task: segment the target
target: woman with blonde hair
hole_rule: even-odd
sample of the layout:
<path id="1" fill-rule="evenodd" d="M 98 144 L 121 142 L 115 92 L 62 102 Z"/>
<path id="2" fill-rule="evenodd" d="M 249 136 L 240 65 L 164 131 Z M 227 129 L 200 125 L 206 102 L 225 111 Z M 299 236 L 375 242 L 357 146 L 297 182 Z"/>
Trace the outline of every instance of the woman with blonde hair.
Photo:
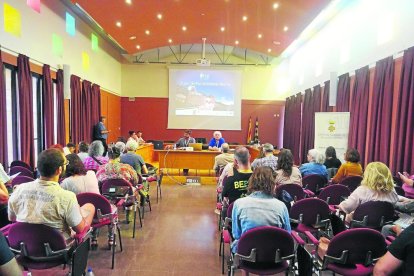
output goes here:
<path id="1" fill-rule="evenodd" d="M 399 198 L 394 188 L 393 177 L 388 167 L 384 163 L 378 162 L 372 162 L 367 165 L 361 184 L 346 200 L 340 203 L 339 209 L 347 214 L 351 215 L 346 217 L 349 222 L 352 218 L 352 214 L 357 208 L 361 204 L 371 201 L 383 201 L 392 203 L 394 205 L 398 202 Z"/>

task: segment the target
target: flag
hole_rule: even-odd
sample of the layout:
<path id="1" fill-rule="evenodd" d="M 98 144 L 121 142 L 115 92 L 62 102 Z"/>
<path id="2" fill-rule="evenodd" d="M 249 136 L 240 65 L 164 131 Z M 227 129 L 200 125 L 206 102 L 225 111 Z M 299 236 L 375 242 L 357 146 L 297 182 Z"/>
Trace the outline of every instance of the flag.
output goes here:
<path id="1" fill-rule="evenodd" d="M 252 130 L 252 124 L 251 117 L 249 117 L 248 131 L 247 134 L 247 140 L 246 144 L 250 144 L 252 139 L 252 134 L 251 136 Z"/>
<path id="2" fill-rule="evenodd" d="M 256 117 L 255 128 L 254 137 L 254 141 L 255 143 L 259 143 L 260 142 L 259 139 L 259 124 L 258 117 Z"/>

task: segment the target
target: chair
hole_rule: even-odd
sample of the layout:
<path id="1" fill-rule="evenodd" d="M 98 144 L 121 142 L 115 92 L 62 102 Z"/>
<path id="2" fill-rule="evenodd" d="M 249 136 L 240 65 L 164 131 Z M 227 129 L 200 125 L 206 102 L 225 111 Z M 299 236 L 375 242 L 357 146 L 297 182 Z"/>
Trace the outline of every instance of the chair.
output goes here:
<path id="1" fill-rule="evenodd" d="M 26 183 L 34 181 L 34 179 L 33 178 L 28 176 L 23 176 L 19 175 L 15 177 L 12 181 L 12 185 L 13 189 L 14 187 L 24 183 Z"/>
<path id="2" fill-rule="evenodd" d="M 136 214 L 138 209 L 138 215 L 141 227 L 142 227 L 141 213 L 140 208 L 137 208 L 138 204 L 138 200 L 133 194 L 133 186 L 127 181 L 123 179 L 109 179 L 102 182 L 102 194 L 111 201 L 117 206 L 122 206 L 127 209 L 128 208 L 133 208 L 134 212 L 133 231 L 133 238 L 135 238 L 136 222 Z"/>
<path id="3" fill-rule="evenodd" d="M 70 269 L 71 275 L 78 276 L 83 275 L 86 269 L 90 238 L 84 240 L 80 239 L 67 244 L 64 237 L 58 230 L 42 224 L 34 224 L 18 222 L 11 225 L 9 230 L 8 237 L 10 248 L 17 256 L 17 261 L 23 266 L 25 270 L 32 269 L 40 270 L 47 269 L 61 265 L 71 264 Z"/>
<path id="4" fill-rule="evenodd" d="M 295 202 L 299 200 L 301 200 L 305 198 L 305 193 L 303 189 L 300 185 L 291 183 L 293 184 L 287 184 L 279 185 L 276 189 L 276 197 L 284 190 L 287 192 L 293 197 L 294 201 Z"/>
<path id="5" fill-rule="evenodd" d="M 223 226 L 221 230 L 220 239 L 219 250 L 219 254 L 222 258 L 222 274 L 224 274 L 224 264 L 225 258 L 224 254 L 225 244 L 231 245 L 232 239 L 231 231 L 232 227 L 231 222 L 232 224 L 232 213 L 234 202 L 232 202 L 228 207 L 226 212 L 226 216 L 221 224 Z M 231 253 L 231 248 L 229 248 L 230 250 L 230 255 Z"/>
<path id="6" fill-rule="evenodd" d="M 340 204 L 344 197 L 348 197 L 350 195 L 350 191 L 348 187 L 344 185 L 338 184 L 334 184 L 326 187 L 321 190 L 319 196 L 318 194 L 318 198 L 325 201 L 330 205 L 336 205 Z"/>
<path id="7" fill-rule="evenodd" d="M 330 212 L 328 204 L 324 201 L 320 199 L 316 198 L 306 198 L 296 202 L 296 203 L 292 205 L 290 212 L 290 221 L 298 225 L 294 227 L 292 226 L 297 232 L 305 233 L 307 231 L 311 232 L 315 232 L 319 229 L 328 230 L 330 223 Z"/>
<path id="8" fill-rule="evenodd" d="M 265 275 L 276 274 L 285 271 L 286 273 L 293 271 L 293 267 L 295 258 L 295 245 L 294 238 L 286 231 L 277 227 L 269 226 L 262 226 L 250 230 L 244 233 L 239 240 L 237 251 L 234 256 L 230 270 L 230 275 L 234 275 L 234 271 L 237 269 L 241 269 L 249 273 L 260 275 Z"/>
<path id="9" fill-rule="evenodd" d="M 207 142 L 206 138 L 195 138 L 196 143 L 208 144 L 207 143 Z"/>
<path id="10" fill-rule="evenodd" d="M 316 254 L 313 257 L 316 268 L 321 271 L 324 270 L 328 270 L 343 275 L 351 275 L 353 276 L 372 275 L 374 266 L 373 263 L 387 252 L 387 245 L 384 238 L 381 233 L 372 229 L 361 228 L 344 231 L 334 236 L 330 242 L 325 256 L 320 260 Z"/>
<path id="11" fill-rule="evenodd" d="M 340 184 L 344 185 L 348 187 L 351 193 L 361 184 L 362 178 L 361 176 L 349 176 L 342 180 Z"/>
<path id="12" fill-rule="evenodd" d="M 13 166 L 15 167 L 11 167 L 9 173 L 11 175 L 13 175 L 17 173 L 20 173 L 19 176 L 27 176 L 33 178 L 34 176 L 34 172 L 24 167 L 18 166 Z"/>
<path id="13" fill-rule="evenodd" d="M 328 175 L 328 179 L 329 179 L 333 178 L 336 174 L 338 170 L 338 168 L 329 168 L 327 169 Z"/>
<path id="14" fill-rule="evenodd" d="M 16 161 L 12 161 L 10 165 L 10 169 L 12 167 L 18 166 L 26 168 L 31 171 L 33 171 L 33 168 L 29 165 L 23 161 L 19 160 L 14 160 Z"/>
<path id="15" fill-rule="evenodd" d="M 403 196 L 404 197 L 406 196 L 405 193 L 404 189 L 400 186 L 395 186 L 394 188 L 396 192 L 399 196 Z"/>
<path id="16" fill-rule="evenodd" d="M 324 177 L 320 175 L 315 174 L 311 174 L 304 177 L 303 177 L 302 181 L 304 189 L 308 189 L 309 190 L 315 194 L 317 194 L 321 188 L 323 188 L 327 183 L 327 179 Z"/>
<path id="17" fill-rule="evenodd" d="M 355 228 L 359 227 L 370 228 L 375 229 L 380 231 L 383 225 L 391 223 L 394 219 L 394 206 L 390 202 L 378 201 L 369 201 L 358 206 L 353 215 L 352 219 L 350 223 L 350 228 Z"/>
<path id="18" fill-rule="evenodd" d="M 103 196 L 99 194 L 91 193 L 79 193 L 77 197 L 78 202 L 81 206 L 87 203 L 90 203 L 94 205 L 96 211 L 93 219 L 91 227 L 95 230 L 103 227 L 108 225 L 108 237 L 113 243 L 109 245 L 112 250 L 112 269 L 114 269 L 114 263 L 116 244 L 116 229 L 118 232 L 121 253 L 123 249 L 122 246 L 122 242 L 120 229 L 118 223 L 118 214 L 116 206 L 111 206 L 110 202 Z"/>
<path id="19" fill-rule="evenodd" d="M 402 187 L 403 183 L 400 177 L 398 176 L 393 176 L 393 181 L 396 186 Z"/>

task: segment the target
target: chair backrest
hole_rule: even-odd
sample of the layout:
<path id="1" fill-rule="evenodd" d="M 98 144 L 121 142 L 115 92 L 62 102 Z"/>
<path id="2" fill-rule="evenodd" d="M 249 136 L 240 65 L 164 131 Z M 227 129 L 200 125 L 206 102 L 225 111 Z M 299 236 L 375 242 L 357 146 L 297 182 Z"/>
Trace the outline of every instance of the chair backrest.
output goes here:
<path id="1" fill-rule="evenodd" d="M 92 203 L 95 207 L 95 213 L 94 218 L 97 218 L 98 214 L 98 210 L 100 210 L 101 214 L 104 215 L 111 213 L 112 210 L 110 202 L 103 196 L 99 194 L 93 193 L 81 193 L 76 195 L 79 205 L 81 206 L 87 203 Z"/>
<path id="2" fill-rule="evenodd" d="M 14 160 L 16 161 L 12 161 L 10 165 L 10 168 L 13 167 L 17 166 L 24 167 L 31 171 L 33 171 L 33 168 L 29 165 L 23 161 L 19 160 Z"/>
<path id="3" fill-rule="evenodd" d="M 8 240 L 11 248 L 17 250 L 21 250 L 21 243 L 23 242 L 27 250 L 28 256 L 39 257 L 46 256 L 45 251 L 45 243 L 48 243 L 53 251 L 61 250 L 66 248 L 66 243 L 64 238 L 62 234 L 58 230 L 42 224 L 34 224 L 18 222 L 11 225 L 9 231 Z"/>
<path id="4" fill-rule="evenodd" d="M 302 183 L 304 188 L 316 193 L 322 188 L 326 185 L 327 181 L 328 180 L 324 177 L 320 175 L 315 174 L 311 174 L 304 177 L 303 176 Z"/>
<path id="5" fill-rule="evenodd" d="M 228 206 L 227 210 L 226 217 L 231 218 L 232 218 L 232 213 L 234 205 L 234 202 L 236 201 L 233 202 Z"/>
<path id="6" fill-rule="evenodd" d="M 381 233 L 372 229 L 362 228 L 352 229 L 342 232 L 333 237 L 329 245 L 327 252 L 328 256 L 339 258 L 342 254 L 343 251 L 348 250 L 348 256 L 346 259 L 346 264 L 362 264 L 366 263 L 368 257 L 374 260 L 384 255 L 387 252 L 385 240 Z"/>
<path id="7" fill-rule="evenodd" d="M 123 179 L 108 179 L 102 182 L 102 194 L 105 194 L 110 193 L 110 188 L 117 187 L 124 187 L 132 192 L 132 184 L 129 182 Z"/>
<path id="8" fill-rule="evenodd" d="M 23 176 L 19 175 L 15 177 L 12 181 L 12 187 L 25 183 L 31 182 L 35 180 L 33 178 L 28 176 Z"/>
<path id="9" fill-rule="evenodd" d="M 399 196 L 404 196 L 405 198 L 405 193 L 404 189 L 400 186 L 395 186 L 394 188 L 396 192 Z"/>
<path id="10" fill-rule="evenodd" d="M 354 221 L 363 221 L 365 216 L 367 219 L 367 223 L 363 227 L 373 228 L 378 229 L 382 227 L 385 223 L 393 220 L 394 216 L 394 206 L 390 202 L 378 201 L 369 201 L 358 206 L 353 215 L 353 218 L 350 226 L 354 226 Z"/>
<path id="11" fill-rule="evenodd" d="M 333 178 L 336 174 L 338 170 L 338 168 L 327 168 L 328 176 L 329 179 Z"/>
<path id="12" fill-rule="evenodd" d="M 402 187 L 403 183 L 400 177 L 396 176 L 393 176 L 393 181 L 396 186 Z"/>
<path id="13" fill-rule="evenodd" d="M 30 170 L 24 167 L 18 166 L 13 166 L 15 167 L 11 167 L 9 173 L 11 175 L 13 175 L 19 172 L 20 173 L 19 176 L 23 176 L 34 177 L 33 171 Z"/>
<path id="14" fill-rule="evenodd" d="M 293 239 L 288 232 L 283 229 L 277 227 L 271 226 L 263 226 L 251 229 L 244 233 L 239 239 L 237 253 L 241 255 L 248 256 L 250 255 L 252 249 L 256 249 L 256 263 L 275 263 L 276 252 L 279 251 L 280 257 L 284 257 L 291 256 L 294 252 L 294 243 Z"/>
<path id="15" fill-rule="evenodd" d="M 290 213 L 290 218 L 297 220 L 302 216 L 302 223 L 306 225 L 311 225 L 316 224 L 319 216 L 319 220 L 325 220 L 329 218 L 329 208 L 328 204 L 324 201 L 320 199 L 316 198 L 306 198 L 296 202 L 291 208 Z"/>
<path id="16" fill-rule="evenodd" d="M 290 194 L 294 200 L 295 201 L 297 201 L 305 198 L 305 194 L 302 187 L 300 185 L 296 184 L 285 184 L 283 185 L 279 185 L 276 190 L 276 194 L 277 196 L 282 192 L 280 191 L 284 190 Z"/>
<path id="17" fill-rule="evenodd" d="M 350 189 L 351 193 L 361 184 L 362 178 L 361 176 L 349 176 L 342 180 L 340 184 L 347 186 Z"/>
<path id="18" fill-rule="evenodd" d="M 335 185 L 330 185 L 322 189 L 317 197 L 327 202 L 328 204 L 333 205 L 338 205 L 343 199 L 343 197 L 347 197 L 350 195 L 350 191 L 348 187 L 344 185 L 338 184 L 333 184 Z"/>

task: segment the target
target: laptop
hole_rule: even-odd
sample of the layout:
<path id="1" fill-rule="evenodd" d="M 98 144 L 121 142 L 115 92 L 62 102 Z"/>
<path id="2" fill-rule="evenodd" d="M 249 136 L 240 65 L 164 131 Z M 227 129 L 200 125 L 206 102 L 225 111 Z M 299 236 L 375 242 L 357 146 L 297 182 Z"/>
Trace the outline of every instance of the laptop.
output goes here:
<path id="1" fill-rule="evenodd" d="M 200 143 L 189 143 L 189 144 L 188 146 L 193 148 L 194 151 L 201 151 L 202 149 L 202 145 L 204 144 Z"/>
<path id="2" fill-rule="evenodd" d="M 162 150 L 164 149 L 163 142 L 164 141 L 155 140 L 152 142 L 154 146 L 155 151 L 156 150 Z"/>

